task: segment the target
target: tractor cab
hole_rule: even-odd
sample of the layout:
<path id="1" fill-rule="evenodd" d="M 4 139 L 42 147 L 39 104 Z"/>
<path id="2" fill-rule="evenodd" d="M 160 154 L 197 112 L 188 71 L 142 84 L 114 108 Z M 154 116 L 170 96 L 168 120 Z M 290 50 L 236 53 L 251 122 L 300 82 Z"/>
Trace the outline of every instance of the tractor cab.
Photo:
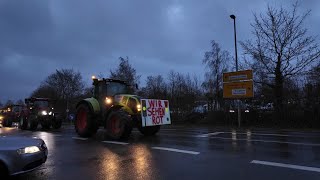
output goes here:
<path id="1" fill-rule="evenodd" d="M 25 103 L 30 111 L 34 113 L 41 113 L 41 115 L 51 115 L 53 114 L 52 110 L 53 110 L 51 103 L 51 100 L 48 98 L 37 98 L 31 97 L 33 98 L 29 98 L 25 99 Z"/>

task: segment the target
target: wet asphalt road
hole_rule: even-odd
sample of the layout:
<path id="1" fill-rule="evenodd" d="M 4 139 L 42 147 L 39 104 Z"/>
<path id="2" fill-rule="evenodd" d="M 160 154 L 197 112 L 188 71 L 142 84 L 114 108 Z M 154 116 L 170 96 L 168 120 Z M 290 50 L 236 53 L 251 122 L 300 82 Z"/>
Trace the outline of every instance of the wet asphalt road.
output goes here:
<path id="1" fill-rule="evenodd" d="M 38 169 L 30 173 L 14 177 L 11 179 L 30 179 L 34 180 L 47 179 L 78 179 L 153 179 L 245 179 L 274 180 L 279 179 L 284 180 L 288 179 L 320 180 L 320 132 L 304 132 L 272 130 L 268 129 L 244 130 L 236 130 L 228 128 L 214 128 L 171 126 L 163 127 L 158 135 L 154 137 L 143 137 L 135 128 L 130 139 L 119 144 L 109 140 L 104 135 L 104 131 L 100 129 L 95 137 L 88 139 L 78 139 L 72 126 L 64 126 L 61 130 L 53 131 L 24 131 L 14 128 L 0 128 L 0 135 L 39 137 L 45 141 L 49 150 L 48 161 Z"/>

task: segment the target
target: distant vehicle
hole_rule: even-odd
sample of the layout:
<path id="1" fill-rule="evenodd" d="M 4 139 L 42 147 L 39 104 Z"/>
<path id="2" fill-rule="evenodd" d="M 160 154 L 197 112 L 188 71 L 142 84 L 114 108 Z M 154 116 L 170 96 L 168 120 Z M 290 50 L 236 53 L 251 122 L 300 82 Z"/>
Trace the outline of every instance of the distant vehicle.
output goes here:
<path id="1" fill-rule="evenodd" d="M 1 108 L 0 119 L 1 123 L 3 127 L 11 127 L 14 122 L 19 122 L 20 117 L 22 109 L 24 108 L 24 105 L 10 105 L 6 107 L 2 109 Z"/>
<path id="2" fill-rule="evenodd" d="M 53 111 L 54 109 L 51 105 L 50 99 L 46 98 L 36 98 L 32 97 L 34 98 L 29 98 L 25 99 L 26 108 L 23 109 L 21 113 L 19 125 L 19 128 L 23 130 L 27 129 L 28 130 L 33 130 L 37 129 L 39 123 L 42 127 L 44 129 L 50 129 L 50 127 L 55 128 L 53 129 L 58 129 L 61 127 L 62 123 L 62 119 L 57 117 Z"/>
<path id="3" fill-rule="evenodd" d="M 0 137 L 0 180 L 5 179 L 9 176 L 16 175 L 29 172 L 35 169 L 41 165 L 46 162 L 48 153 L 47 147 L 45 143 L 42 139 L 35 138 L 17 137 Z"/>
<path id="4" fill-rule="evenodd" d="M 274 108 L 273 103 L 268 103 L 265 105 L 260 107 L 259 109 L 261 110 L 272 111 Z"/>

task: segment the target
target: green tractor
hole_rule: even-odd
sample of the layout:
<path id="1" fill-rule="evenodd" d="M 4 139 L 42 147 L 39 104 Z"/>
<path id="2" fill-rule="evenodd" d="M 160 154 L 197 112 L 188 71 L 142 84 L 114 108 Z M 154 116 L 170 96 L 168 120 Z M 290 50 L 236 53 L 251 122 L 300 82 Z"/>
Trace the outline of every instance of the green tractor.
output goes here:
<path id="1" fill-rule="evenodd" d="M 146 120 L 147 115 L 156 114 L 155 110 L 149 109 L 151 108 L 146 109 L 146 100 L 141 103 L 141 99 L 139 96 L 131 94 L 132 88 L 124 81 L 113 79 L 98 79 L 92 76 L 94 89 L 93 92 L 93 97 L 84 99 L 79 102 L 76 107 L 75 129 L 78 135 L 82 137 L 89 137 L 95 134 L 100 126 L 104 127 L 109 137 L 115 140 L 124 139 L 128 138 L 130 135 L 133 127 L 137 127 L 141 133 L 147 136 L 155 135 L 159 130 L 161 125 L 171 123 L 170 116 L 165 123 L 159 123 L 159 120 L 157 124 L 147 125 Z M 153 118 L 155 122 L 157 119 Z M 142 120 L 145 115 L 144 121 Z M 161 117 L 162 119 L 163 113 Z"/>

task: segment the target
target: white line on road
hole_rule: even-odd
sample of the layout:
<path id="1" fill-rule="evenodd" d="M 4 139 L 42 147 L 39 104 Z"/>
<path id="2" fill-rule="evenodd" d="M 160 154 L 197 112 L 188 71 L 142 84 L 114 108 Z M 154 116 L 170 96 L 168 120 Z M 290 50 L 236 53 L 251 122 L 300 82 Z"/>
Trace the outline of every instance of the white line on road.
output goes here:
<path id="1" fill-rule="evenodd" d="M 88 138 L 75 137 L 72 137 L 72 139 L 81 140 L 88 140 Z"/>
<path id="2" fill-rule="evenodd" d="M 320 174 L 320 168 L 310 167 L 306 166 L 302 166 L 289 164 L 278 163 L 274 162 L 262 161 L 256 160 L 252 160 L 251 163 L 256 164 L 266 165 L 271 166 L 281 167 L 295 169 L 308 171 L 319 172 Z"/>
<path id="3" fill-rule="evenodd" d="M 218 137 L 208 137 L 211 139 L 220 139 L 225 140 L 240 141 L 256 142 L 272 143 L 288 144 L 297 145 L 312 146 L 320 146 L 320 144 L 308 143 L 291 142 L 281 141 L 264 140 L 263 140 L 241 139 L 240 138 L 234 139 L 230 138 Z"/>
<path id="4" fill-rule="evenodd" d="M 208 137 L 212 135 L 215 135 L 213 136 L 217 135 L 222 134 L 227 132 L 212 132 L 214 133 L 210 133 L 198 135 L 195 137 Z"/>
<path id="5" fill-rule="evenodd" d="M 124 145 L 128 145 L 129 143 L 122 142 L 112 141 L 102 141 L 103 143 L 116 144 Z"/>
<path id="6" fill-rule="evenodd" d="M 169 151 L 183 153 L 189 154 L 196 155 L 200 154 L 200 152 L 193 151 L 183 150 L 171 148 L 161 147 L 152 147 L 152 149 L 164 150 Z"/>

